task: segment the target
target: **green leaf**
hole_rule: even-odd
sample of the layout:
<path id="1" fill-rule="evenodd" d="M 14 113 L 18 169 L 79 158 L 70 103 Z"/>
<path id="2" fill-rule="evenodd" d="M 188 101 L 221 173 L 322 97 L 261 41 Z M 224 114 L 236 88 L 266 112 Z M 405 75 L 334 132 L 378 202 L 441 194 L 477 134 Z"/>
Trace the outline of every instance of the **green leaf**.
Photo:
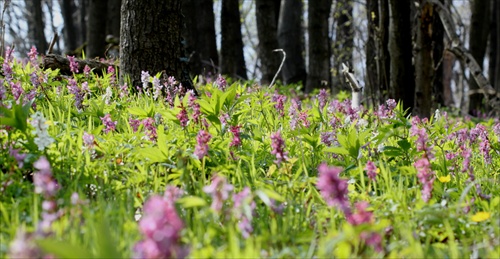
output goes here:
<path id="1" fill-rule="evenodd" d="M 341 155 L 349 155 L 350 153 L 346 148 L 342 147 L 328 147 L 323 150 L 324 152 L 328 152 Z"/>
<path id="2" fill-rule="evenodd" d="M 168 157 L 158 148 L 153 147 L 151 148 L 143 148 L 138 150 L 137 153 L 138 153 L 140 157 L 149 159 L 150 163 L 164 162 L 168 160 Z"/>
<path id="3" fill-rule="evenodd" d="M 207 205 L 207 204 L 205 200 L 199 197 L 195 196 L 188 196 L 177 199 L 177 203 L 180 204 L 183 208 L 202 207 Z"/>
<path id="4" fill-rule="evenodd" d="M 407 151 L 411 148 L 411 143 L 409 143 L 407 139 L 402 139 L 397 142 L 398 146 L 401 147 L 402 150 L 406 152 Z"/>
<path id="5" fill-rule="evenodd" d="M 89 249 L 79 246 L 71 244 L 67 242 L 60 241 L 52 239 L 42 239 L 37 241 L 38 246 L 46 253 L 55 255 L 58 258 L 96 258 L 90 253 Z"/>
<path id="6" fill-rule="evenodd" d="M 385 146 L 383 149 L 384 154 L 390 157 L 404 156 L 404 153 L 400 148 L 392 146 Z"/>
<path id="7" fill-rule="evenodd" d="M 285 200 L 282 196 L 273 190 L 265 188 L 261 188 L 263 189 L 256 190 L 255 193 L 262 201 L 268 205 L 271 203 L 267 202 L 269 203 L 266 203 L 266 199 L 269 200 L 269 198 L 280 202 L 284 202 Z"/>
<path id="8" fill-rule="evenodd" d="M 130 114 L 135 115 L 141 117 L 146 117 L 148 116 L 148 112 L 142 108 L 138 107 L 132 107 L 127 109 Z"/>
<path id="9" fill-rule="evenodd" d="M 103 219 L 97 226 L 97 234 L 96 238 L 97 244 L 97 257 L 102 258 L 122 258 L 122 256 L 117 249 L 118 241 L 112 237 L 110 229 L 110 225 Z"/>

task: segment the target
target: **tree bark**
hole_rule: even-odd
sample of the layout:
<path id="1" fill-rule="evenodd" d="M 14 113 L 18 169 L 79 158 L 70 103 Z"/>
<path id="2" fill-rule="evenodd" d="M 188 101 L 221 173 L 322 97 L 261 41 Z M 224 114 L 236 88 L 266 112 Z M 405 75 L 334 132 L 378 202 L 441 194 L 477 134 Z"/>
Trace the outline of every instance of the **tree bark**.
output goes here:
<path id="1" fill-rule="evenodd" d="M 281 9 L 278 26 L 278 35 L 279 47 L 285 51 L 286 55 L 286 59 L 282 71 L 282 76 L 285 84 L 289 84 L 301 82 L 305 84 L 307 75 L 306 73 L 303 55 L 304 49 L 304 45 L 302 27 L 301 23 L 302 21 L 301 17 L 303 8 L 301 0 L 282 0 L 281 5 Z"/>
<path id="2" fill-rule="evenodd" d="M 404 109 L 412 109 L 414 104 L 415 87 L 414 68 L 412 62 L 412 44 L 411 33 L 410 10 L 411 0 L 390 0 L 390 9 L 392 14 L 390 28 L 389 49 L 391 61 L 390 62 L 390 86 L 394 99 L 403 101 L 403 105 Z"/>
<path id="3" fill-rule="evenodd" d="M 141 84 L 141 71 L 147 71 L 152 76 L 162 71 L 163 75 L 174 76 L 178 82 L 182 84 L 185 89 L 194 89 L 188 71 L 186 62 L 187 58 L 184 56 L 181 38 L 182 15 L 181 12 L 181 0 L 146 0 L 142 1 L 132 0 L 123 0 L 121 10 L 120 58 L 120 78 L 122 83 L 128 75 L 131 85 L 134 89 Z"/>
<path id="4" fill-rule="evenodd" d="M 433 77 L 432 84 L 433 88 L 432 92 L 434 97 L 434 104 L 435 108 L 446 106 L 444 98 L 444 79 L 443 81 L 444 73 L 444 61 L 444 28 L 440 19 L 434 7 L 432 7 L 433 12 L 432 13 L 432 55 L 434 72 Z M 440 1 L 444 4 L 444 0 Z"/>
<path id="5" fill-rule="evenodd" d="M 379 102 L 384 103 L 390 96 L 390 66 L 389 41 L 389 27 L 390 23 L 389 10 L 389 4 L 388 0 L 379 0 L 379 13 L 380 17 L 379 24 L 379 36 L 380 40 L 378 41 L 377 50 L 379 59 L 378 62 L 379 71 L 378 76 L 379 94 Z"/>
<path id="6" fill-rule="evenodd" d="M 489 28 L 491 1 L 485 0 L 473 0 L 471 8 L 472 10 L 469 43 L 470 54 L 472 55 L 482 69 L 489 33 Z M 469 103 L 469 113 L 474 114 L 482 110 L 484 106 L 482 104 L 484 97 L 480 94 L 474 94 L 470 96 Z M 472 77 L 469 80 L 469 89 L 473 91 L 478 90 L 479 86 Z"/>
<path id="7" fill-rule="evenodd" d="M 222 0 L 221 21 L 221 44 L 220 63 L 221 73 L 229 76 L 246 80 L 247 78 L 247 74 L 243 52 L 243 46 L 241 30 L 241 24 L 239 6 L 239 0 Z"/>
<path id="8" fill-rule="evenodd" d="M 106 27 L 107 5 L 108 7 L 107 1 L 97 0 L 90 0 L 89 5 L 89 12 L 87 36 L 87 43 L 86 54 L 85 52 L 87 58 L 94 58 L 98 57 L 103 58 L 105 57 L 106 40 L 105 42 L 106 34 Z"/>
<path id="9" fill-rule="evenodd" d="M 489 79 L 496 91 L 500 93 L 500 23 L 500 1 L 492 0 L 492 14 L 490 42 L 490 53 Z"/>
<path id="10" fill-rule="evenodd" d="M 336 35 L 333 44 L 332 57 L 333 55 L 332 84 L 333 89 L 340 90 L 350 90 L 350 88 L 341 75 L 340 77 L 340 72 L 342 69 L 342 63 L 348 64 L 352 67 L 352 60 L 353 56 L 352 53 L 354 45 L 354 35 L 353 16 L 352 18 L 353 11 L 352 0 L 338 0 L 336 3 L 335 13 L 333 14 L 336 26 Z"/>
<path id="11" fill-rule="evenodd" d="M 29 37 L 32 45 L 36 46 L 39 53 L 45 53 L 48 48 L 48 43 L 47 43 L 44 31 L 44 24 L 42 8 L 42 0 L 25 0 L 25 2 L 29 16 L 28 17 L 28 25 Z"/>
<path id="12" fill-rule="evenodd" d="M 121 7 L 121 0 L 108 0 L 107 10 L 107 14 L 106 19 L 107 17 L 106 26 L 106 36 L 111 35 L 115 38 L 119 39 L 120 35 L 120 25 L 121 21 L 120 17 Z"/>
<path id="13" fill-rule="evenodd" d="M 74 50 L 78 47 L 77 38 L 77 33 L 78 29 L 74 21 L 74 15 L 76 8 L 73 0 L 62 0 L 59 2 L 61 7 L 64 24 L 64 40 L 66 48 L 65 52 L 69 52 Z"/>
<path id="14" fill-rule="evenodd" d="M 368 25 L 368 37 L 365 49 L 366 53 L 366 78 L 365 89 L 366 95 L 368 99 L 375 108 L 378 103 L 378 99 L 379 93 L 378 89 L 377 80 L 379 73 L 379 56 L 377 56 L 377 41 L 381 40 L 379 39 L 377 34 L 379 22 L 379 12 L 378 8 L 379 0 L 367 0 L 366 4 Z"/>
<path id="15" fill-rule="evenodd" d="M 276 16 L 277 13 L 276 8 L 276 1 L 262 0 L 256 0 L 256 19 L 259 43 L 258 50 L 258 54 L 261 64 L 260 68 L 262 75 L 261 84 L 266 85 L 270 84 L 280 65 L 280 60 L 279 53 L 273 52 L 273 50 L 278 48 L 279 46 L 277 38 L 277 22 L 278 18 Z"/>
<path id="16" fill-rule="evenodd" d="M 308 16 L 308 24 L 309 44 L 308 51 L 309 61 L 308 68 L 309 68 L 306 86 L 306 93 L 310 93 L 314 88 L 330 88 L 330 66 L 330 41 L 328 31 L 328 20 L 330 13 L 330 8 L 332 4 L 332 0 L 318 0 L 314 1 L 309 1 Z"/>
<path id="17" fill-rule="evenodd" d="M 433 50 L 432 45 L 434 12 L 432 4 L 431 4 L 422 0 L 420 2 L 420 10 L 417 25 L 417 42 L 415 62 L 416 83 L 415 114 L 422 118 L 424 117 L 429 118 L 431 113 L 432 103 L 432 81 L 434 75 L 432 54 Z"/>
<path id="18" fill-rule="evenodd" d="M 80 34 L 81 40 L 81 44 L 85 45 L 87 41 L 87 24 L 89 1 L 91 0 L 78 0 L 79 7 L 78 5 L 79 11 L 79 20 L 81 31 L 80 30 L 81 36 Z"/>

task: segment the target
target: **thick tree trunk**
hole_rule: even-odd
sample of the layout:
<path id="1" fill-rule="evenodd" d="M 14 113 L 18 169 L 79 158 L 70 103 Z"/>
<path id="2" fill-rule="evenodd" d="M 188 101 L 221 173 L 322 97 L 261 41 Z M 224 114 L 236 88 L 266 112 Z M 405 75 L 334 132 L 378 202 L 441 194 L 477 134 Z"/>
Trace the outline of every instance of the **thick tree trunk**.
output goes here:
<path id="1" fill-rule="evenodd" d="M 377 80 L 379 73 L 379 58 L 377 55 L 377 41 L 381 40 L 379 39 L 377 34 L 379 22 L 379 12 L 378 8 L 379 0 L 367 0 L 366 4 L 368 25 L 368 37 L 365 49 L 366 53 L 366 75 L 365 92 L 368 99 L 375 108 L 378 103 L 378 95 L 379 97 L 378 89 Z"/>
<path id="2" fill-rule="evenodd" d="M 470 54 L 472 55 L 482 69 L 489 33 L 489 28 L 491 1 L 487 0 L 473 0 L 471 9 L 472 9 L 469 44 Z M 469 113 L 474 114 L 482 110 L 484 106 L 482 104 L 484 97 L 482 94 L 474 94 L 470 95 L 469 104 Z M 476 91 L 480 88 L 472 76 L 469 80 L 469 90 Z"/>
<path id="3" fill-rule="evenodd" d="M 221 44 L 220 63 L 221 73 L 233 77 L 247 80 L 247 74 L 243 52 L 243 46 L 241 30 L 241 24 L 239 6 L 239 0 L 222 0 L 221 23 L 221 33 L 222 35 Z"/>
<path id="4" fill-rule="evenodd" d="M 344 77 L 340 76 L 340 72 L 342 68 L 343 63 L 352 65 L 352 60 L 353 56 L 352 53 L 354 45 L 354 23 L 352 15 L 353 11 L 352 0 L 338 0 L 336 3 L 335 13 L 333 14 L 336 26 L 336 34 L 332 52 L 333 60 L 333 66 L 332 71 L 333 75 L 332 80 L 332 87 L 336 90 L 350 90 L 349 85 L 345 82 Z"/>
<path id="5" fill-rule="evenodd" d="M 25 2 L 29 16 L 28 17 L 28 25 L 29 37 L 32 43 L 37 49 L 39 53 L 45 53 L 48 48 L 48 44 L 45 37 L 44 28 L 43 14 L 42 9 L 42 0 L 25 0 Z"/>
<path id="6" fill-rule="evenodd" d="M 489 79 L 496 91 L 500 93 L 500 1 L 492 0 L 492 15 L 492 25 L 490 39 L 490 54 Z"/>
<path id="7" fill-rule="evenodd" d="M 279 53 L 273 52 L 273 50 L 279 48 L 277 37 L 277 27 L 276 6 L 275 1 L 263 0 L 256 0 L 256 18 L 259 43 L 258 54 L 261 64 L 260 69 L 262 74 L 261 83 L 266 85 L 270 84 L 280 65 L 280 60 Z"/>
<path id="8" fill-rule="evenodd" d="M 434 10 L 432 4 L 422 1 L 420 3 L 420 11 L 417 26 L 417 45 L 415 61 L 416 85 L 415 114 L 422 118 L 424 117 L 429 118 L 431 113 L 432 103 L 432 80 L 434 75 L 432 53 L 433 49 L 432 46 Z"/>
<path id="9" fill-rule="evenodd" d="M 389 27 L 390 23 L 389 10 L 389 0 L 379 0 L 379 13 L 380 17 L 379 24 L 379 36 L 380 40 L 376 42 L 379 44 L 377 48 L 379 60 L 378 61 L 379 70 L 378 77 L 379 92 L 380 92 L 379 98 L 379 102 L 383 103 L 391 96 L 390 91 L 390 63 L 391 61 L 389 51 Z"/>
<path id="10" fill-rule="evenodd" d="M 390 87 L 395 99 L 403 101 L 403 105 L 404 109 L 412 109 L 414 104 L 415 87 L 414 68 L 412 62 L 412 44 L 411 33 L 410 10 L 411 0 L 390 0 L 391 17 L 389 45 L 389 49 L 391 61 L 390 66 Z"/>
<path id="11" fill-rule="evenodd" d="M 107 8 L 108 6 L 107 1 L 97 0 L 90 0 L 89 7 L 89 12 L 87 36 L 87 43 L 86 54 L 85 52 L 87 58 L 94 58 L 98 57 L 103 58 L 105 57 L 106 40 L 105 42 L 106 34 L 106 24 Z"/>
<path id="12" fill-rule="evenodd" d="M 330 8 L 332 4 L 332 0 L 318 0 L 314 1 L 309 1 L 308 16 L 308 22 L 309 44 L 308 50 L 309 62 L 308 68 L 309 68 L 306 86 L 306 93 L 310 92 L 315 88 L 330 88 L 330 79 L 331 75 L 330 70 L 330 40 L 328 32 L 328 20 L 330 13 Z"/>
<path id="13" fill-rule="evenodd" d="M 301 23 L 302 21 L 301 17 L 303 8 L 301 0 L 282 0 L 281 5 L 281 9 L 278 28 L 278 35 L 279 47 L 283 49 L 286 54 L 286 59 L 282 71 L 283 80 L 285 84 L 288 84 L 301 82 L 305 84 L 307 75 L 306 73 L 303 55 L 304 49 L 304 45 L 302 27 Z"/>
<path id="14" fill-rule="evenodd" d="M 182 15 L 181 12 L 181 0 L 146 0 L 142 1 L 132 0 L 123 0 L 121 10 L 120 62 L 120 75 L 122 82 L 127 75 L 130 79 L 131 85 L 134 89 L 141 84 L 141 71 L 147 71 L 151 76 L 163 71 L 163 75 L 174 76 L 186 89 L 194 89 L 187 69 L 187 65 L 183 60 L 187 59 L 183 54 L 181 38 Z"/>
<path id="15" fill-rule="evenodd" d="M 434 73 L 432 83 L 433 88 L 434 104 L 435 108 L 446 106 L 444 98 L 443 64 L 444 54 L 444 28 L 440 19 L 434 7 L 432 7 L 433 9 L 432 15 L 433 19 L 432 26 L 432 57 L 433 61 Z M 444 0 L 440 1 L 444 3 Z"/>
<path id="16" fill-rule="evenodd" d="M 73 0 L 61 0 L 60 3 L 64 24 L 64 40 L 66 48 L 66 53 L 74 50 L 78 47 L 77 38 L 77 32 L 78 30 L 75 24 L 74 15 L 76 9 Z"/>

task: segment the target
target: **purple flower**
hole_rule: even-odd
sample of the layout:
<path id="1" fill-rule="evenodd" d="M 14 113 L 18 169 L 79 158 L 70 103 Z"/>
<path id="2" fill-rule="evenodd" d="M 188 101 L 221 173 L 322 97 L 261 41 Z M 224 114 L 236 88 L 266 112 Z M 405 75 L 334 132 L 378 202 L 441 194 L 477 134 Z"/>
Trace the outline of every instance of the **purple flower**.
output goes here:
<path id="1" fill-rule="evenodd" d="M 108 66 L 107 71 L 108 74 L 111 74 L 110 79 L 110 83 L 111 85 L 115 85 L 116 81 L 116 77 L 115 70 L 113 66 Z"/>
<path id="2" fill-rule="evenodd" d="M 227 85 L 227 84 L 226 80 L 222 77 L 223 76 L 219 74 L 215 82 L 215 83 L 218 87 L 220 89 L 224 91 Z"/>
<path id="3" fill-rule="evenodd" d="M 14 78 L 12 76 L 13 72 L 11 64 L 13 59 L 12 56 L 13 49 L 9 48 L 11 47 L 6 47 L 5 59 L 2 65 L 2 70 L 4 77 L 5 75 L 6 82 L 12 82 L 10 81 Z"/>
<path id="4" fill-rule="evenodd" d="M 133 132 L 137 132 L 138 129 L 141 123 L 141 121 L 137 119 L 129 118 L 129 125 L 132 127 L 133 131 Z"/>
<path id="5" fill-rule="evenodd" d="M 42 253 L 35 242 L 35 238 L 33 233 L 29 233 L 25 231 L 26 230 L 22 229 L 18 229 L 16 235 L 14 239 L 11 243 L 9 248 L 8 255 L 9 258 L 42 258 Z"/>
<path id="6" fill-rule="evenodd" d="M 360 238 L 368 245 L 372 247 L 373 247 L 376 252 L 383 252 L 382 243 L 381 245 L 382 239 L 382 238 L 380 234 L 373 232 L 369 233 L 369 232 L 364 231 L 360 234 Z"/>
<path id="7" fill-rule="evenodd" d="M 203 191 L 208 194 L 212 196 L 212 201 L 211 208 L 217 212 L 220 212 L 222 208 L 224 201 L 226 201 L 227 200 L 229 196 L 229 192 L 233 190 L 234 188 L 232 185 L 227 183 L 225 178 L 222 177 L 218 175 L 215 175 L 212 179 L 212 181 L 210 185 L 203 187 Z"/>
<path id="8" fill-rule="evenodd" d="M 124 84 L 120 86 L 120 90 L 119 97 L 122 98 L 127 97 L 129 94 L 129 88 L 127 84 L 128 83 L 124 83 Z"/>
<path id="9" fill-rule="evenodd" d="M 28 53 L 28 55 L 29 59 L 33 66 L 36 66 L 38 53 L 36 47 L 34 46 L 33 45 Z"/>
<path id="10" fill-rule="evenodd" d="M 157 137 L 157 133 L 156 128 L 154 124 L 155 123 L 154 119 L 147 117 L 149 118 L 143 119 L 142 123 L 146 132 L 146 134 L 149 140 L 154 141 L 156 141 Z"/>
<path id="11" fill-rule="evenodd" d="M 50 165 L 47 159 L 43 155 L 33 164 L 34 168 L 38 170 L 33 176 L 33 180 L 35 187 L 35 193 L 42 194 L 46 197 L 54 197 L 57 192 L 60 188 L 60 187 L 53 177 Z"/>
<path id="12" fill-rule="evenodd" d="M 317 187 L 323 197 L 329 206 L 336 206 L 343 211 L 346 215 L 350 215 L 351 210 L 348 198 L 348 184 L 347 180 L 340 178 L 339 175 L 343 168 L 337 167 L 328 167 L 327 163 L 323 163 L 318 166 L 318 180 Z"/>
<path id="13" fill-rule="evenodd" d="M 181 105 L 181 107 L 180 105 L 181 111 L 176 115 L 177 119 L 179 119 L 180 125 L 181 127 L 185 128 L 187 125 L 189 120 L 187 111 L 185 107 Z"/>
<path id="14" fill-rule="evenodd" d="M 86 148 L 91 148 L 95 145 L 94 144 L 95 139 L 93 135 L 86 132 L 84 132 L 82 137 L 83 139 L 83 143 Z"/>
<path id="15" fill-rule="evenodd" d="M 276 91 L 273 95 L 272 100 L 272 102 L 275 102 L 274 106 L 279 113 L 281 117 L 284 117 L 284 104 L 287 98 L 286 96 L 278 94 Z"/>
<path id="16" fill-rule="evenodd" d="M 233 195 L 233 213 L 235 218 L 239 220 L 238 226 L 244 238 L 248 238 L 253 231 L 253 226 L 252 228 L 251 222 L 253 217 L 252 213 L 256 205 L 251 196 L 251 192 L 249 187 L 245 187 L 242 191 Z"/>
<path id="17" fill-rule="evenodd" d="M 319 106 L 320 110 L 324 110 L 322 109 L 326 106 L 328 99 L 328 94 L 326 90 L 327 89 L 320 89 L 320 91 L 318 95 L 317 96 L 319 102 Z"/>
<path id="18" fill-rule="evenodd" d="M 78 64 L 75 59 L 75 56 L 67 56 L 68 61 L 69 59 L 70 65 L 70 71 L 73 73 L 77 73 L 79 72 L 78 68 Z"/>
<path id="19" fill-rule="evenodd" d="M 229 116 L 227 113 L 222 113 L 219 117 L 219 119 L 222 125 L 226 125 L 230 117 Z"/>
<path id="20" fill-rule="evenodd" d="M 321 132 L 320 135 L 321 142 L 327 146 L 331 146 L 336 140 L 335 133 L 333 132 Z"/>
<path id="21" fill-rule="evenodd" d="M 230 147 L 238 147 L 242 145 L 242 143 L 240 137 L 240 130 L 241 126 L 230 126 L 230 131 L 233 135 L 233 138 L 230 144 Z"/>
<path id="22" fill-rule="evenodd" d="M 419 181 L 422 186 L 421 195 L 422 193 L 422 199 L 426 202 L 428 202 L 432 196 L 433 184 L 435 177 L 431 169 L 430 161 L 426 158 L 422 158 L 413 163 L 417 170 L 417 176 Z"/>
<path id="23" fill-rule="evenodd" d="M 200 110 L 200 106 L 196 101 L 196 96 L 195 96 L 193 91 L 191 89 L 189 92 L 188 105 L 192 110 L 192 118 L 194 122 L 198 124 L 200 121 L 201 112 Z"/>
<path id="24" fill-rule="evenodd" d="M 24 93 L 24 89 L 21 87 L 21 83 L 19 81 L 15 83 L 11 83 L 12 95 L 13 93 L 14 98 L 19 105 L 19 100 L 21 95 Z"/>
<path id="25" fill-rule="evenodd" d="M 109 113 L 102 117 L 100 118 L 102 122 L 105 126 L 104 132 L 107 133 L 108 133 L 115 130 L 116 129 L 117 121 L 112 121 L 111 116 Z"/>
<path id="26" fill-rule="evenodd" d="M 394 110 L 396 108 L 397 104 L 395 100 L 393 99 L 389 99 L 386 101 L 387 107 L 390 110 Z"/>
<path id="27" fill-rule="evenodd" d="M 84 74 L 84 75 L 87 79 L 88 78 L 90 74 L 91 68 L 87 65 L 86 64 L 83 70 Z"/>
<path id="28" fill-rule="evenodd" d="M 10 156 L 14 158 L 17 162 L 18 164 L 18 168 L 23 168 L 24 164 L 24 159 L 26 158 L 27 154 L 25 154 L 19 153 L 20 149 L 15 149 L 11 147 L 9 147 L 9 152 Z"/>
<path id="29" fill-rule="evenodd" d="M 148 72 L 146 71 L 141 71 L 141 76 L 142 88 L 144 92 L 147 92 L 148 84 L 149 84 L 150 76 Z"/>
<path id="30" fill-rule="evenodd" d="M 365 168 L 367 175 L 370 180 L 375 182 L 376 180 L 377 171 L 377 167 L 375 165 L 372 161 L 368 161 L 366 164 Z"/>
<path id="31" fill-rule="evenodd" d="M 209 142 L 212 137 L 208 132 L 204 130 L 200 130 L 197 136 L 197 144 L 195 148 L 194 154 L 197 158 L 201 160 L 202 158 L 208 154 L 208 150 L 209 148 L 207 143 Z"/>
<path id="32" fill-rule="evenodd" d="M 432 152 L 432 146 L 428 145 L 429 140 L 425 128 L 420 128 L 419 129 L 418 124 L 420 121 L 418 117 L 414 117 L 412 121 L 412 126 L 410 130 L 410 135 L 413 136 L 417 136 L 416 147 L 417 145 L 417 151 L 424 151 L 425 155 L 428 159 L 433 159 L 434 157 L 433 153 Z"/>
<path id="33" fill-rule="evenodd" d="M 271 149 L 272 147 L 271 154 L 272 154 L 276 156 L 276 160 L 273 162 L 279 165 L 284 161 L 288 160 L 288 156 L 287 158 L 288 152 L 284 152 L 285 146 L 285 142 L 281 136 L 281 134 L 279 130 L 278 132 L 271 134 L 270 139 L 271 137 Z"/>
<path id="34" fill-rule="evenodd" d="M 355 204 L 356 212 L 347 216 L 347 220 L 351 225 L 355 226 L 368 223 L 372 223 L 374 221 L 373 214 L 372 212 L 365 210 L 369 207 L 369 203 L 365 201 L 360 201 L 362 202 L 358 202 Z"/>
<path id="35" fill-rule="evenodd" d="M 67 87 L 69 92 L 74 95 L 75 99 L 75 107 L 80 110 L 81 109 L 83 108 L 83 101 L 85 94 L 78 86 L 76 80 L 72 78 L 71 77 L 68 81 L 68 83 Z"/>

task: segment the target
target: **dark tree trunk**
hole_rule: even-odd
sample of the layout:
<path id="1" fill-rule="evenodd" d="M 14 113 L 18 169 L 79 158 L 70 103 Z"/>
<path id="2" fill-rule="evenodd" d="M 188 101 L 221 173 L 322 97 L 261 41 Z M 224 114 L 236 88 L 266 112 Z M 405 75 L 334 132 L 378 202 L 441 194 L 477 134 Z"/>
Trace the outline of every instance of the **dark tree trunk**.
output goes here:
<path id="1" fill-rule="evenodd" d="M 241 24 L 239 6 L 239 0 L 222 0 L 221 23 L 221 33 L 222 35 L 221 44 L 220 63 L 221 73 L 229 76 L 246 80 L 247 76 L 245 62 L 243 52 L 243 46 L 241 30 Z"/>
<path id="2" fill-rule="evenodd" d="M 80 30 L 81 36 L 80 34 L 81 39 L 80 43 L 84 45 L 87 41 L 87 26 L 88 14 L 89 0 L 78 0 L 80 13 L 79 14 L 79 20 L 81 31 Z"/>
<path id="3" fill-rule="evenodd" d="M 379 44 L 377 49 L 379 58 L 378 64 L 379 68 L 378 79 L 377 81 L 379 86 L 379 100 L 382 104 L 384 102 L 391 96 L 390 91 L 390 63 L 391 61 L 389 51 L 389 27 L 390 23 L 389 10 L 389 0 L 379 0 L 379 14 L 380 18 L 379 23 L 379 36 L 380 40 L 376 42 Z"/>
<path id="4" fill-rule="evenodd" d="M 489 71 L 489 78 L 490 82 L 497 92 L 500 92 L 500 23 L 500 1 L 492 0 L 492 14 L 490 42 L 490 51 L 489 56 L 490 60 Z"/>
<path id="5" fill-rule="evenodd" d="M 412 62 L 412 44 L 411 33 L 410 10 L 411 0 L 390 0 L 390 5 L 392 17 L 390 27 L 389 46 L 391 62 L 390 63 L 390 87 L 395 99 L 403 101 L 403 105 L 404 109 L 412 109 L 414 104 L 415 88 L 414 68 Z"/>
<path id="6" fill-rule="evenodd" d="M 198 38 L 197 21 L 198 19 L 196 9 L 197 11 L 196 4 L 197 6 L 196 0 L 183 0 L 181 4 L 182 12 L 184 19 L 184 24 L 182 32 L 182 36 L 185 41 L 185 48 L 189 58 L 188 65 L 189 63 L 190 72 L 194 75 L 201 75 L 202 73 L 201 59 L 197 44 L 199 39 Z"/>
<path id="7" fill-rule="evenodd" d="M 366 95 L 371 102 L 374 108 L 378 103 L 379 94 L 378 88 L 377 79 L 379 75 L 379 57 L 377 54 L 377 43 L 380 39 L 378 38 L 379 16 L 379 12 L 378 8 L 379 0 L 367 0 L 366 4 L 368 25 L 368 37 L 365 49 L 366 53 L 366 78 L 365 91 Z"/>
<path id="8" fill-rule="evenodd" d="M 429 118 L 430 116 L 432 105 L 432 81 L 434 72 L 433 70 L 432 47 L 433 27 L 432 27 L 434 15 L 433 5 L 424 1 L 420 1 L 420 8 L 419 17 L 417 23 L 417 41 L 415 61 L 416 87 L 415 110 L 414 108 L 415 114 L 422 118 L 424 117 Z"/>
<path id="9" fill-rule="evenodd" d="M 432 26 L 432 53 L 434 72 L 432 83 L 433 89 L 434 104 L 435 108 L 446 106 L 444 99 L 443 65 L 444 53 L 444 28 L 441 21 L 439 16 L 436 12 L 435 8 L 433 8 L 432 19 L 433 19 Z M 444 0 L 440 1 L 444 4 Z"/>
<path id="10" fill-rule="evenodd" d="M 130 79 L 131 86 L 135 89 L 135 87 L 141 85 L 141 71 L 148 71 L 151 76 L 161 72 L 165 75 L 174 76 L 186 89 L 194 89 L 187 68 L 187 64 L 182 60 L 185 60 L 181 39 L 182 14 L 181 13 L 181 0 L 146 0 L 142 1 L 132 0 L 123 0 L 121 10 L 120 58 L 120 75 L 122 82 L 127 75 Z"/>
<path id="11" fill-rule="evenodd" d="M 61 0 L 60 3 L 64 24 L 64 40 L 66 48 L 66 53 L 75 50 L 78 46 L 77 39 L 78 41 L 77 34 L 78 30 L 75 22 L 74 15 L 76 8 L 73 0 Z"/>
<path id="12" fill-rule="evenodd" d="M 471 7 L 472 11 L 471 20 L 469 43 L 470 52 L 481 68 L 483 68 L 483 62 L 487 45 L 489 33 L 490 10 L 491 6 L 491 1 L 485 0 L 474 0 Z M 475 114 L 483 109 L 483 94 L 474 94 L 470 95 L 469 104 L 469 114 Z M 472 76 L 469 80 L 469 90 L 478 90 L 479 87 Z"/>
<path id="13" fill-rule="evenodd" d="M 330 40 L 328 32 L 328 20 L 330 13 L 330 8 L 332 4 L 332 0 L 317 0 L 315 1 L 309 1 L 308 16 L 308 23 L 309 45 L 308 49 L 309 63 L 308 68 L 309 68 L 306 86 L 306 93 L 310 92 L 315 88 L 330 88 L 330 46 Z"/>
<path id="14" fill-rule="evenodd" d="M 333 68 L 332 87 L 336 90 L 350 90 L 350 88 L 344 79 L 340 72 L 342 69 L 342 63 L 348 64 L 352 67 L 352 53 L 354 45 L 353 16 L 352 18 L 353 11 L 352 0 L 337 0 L 334 17 L 336 28 L 336 34 L 332 52 L 333 60 Z"/>
<path id="15" fill-rule="evenodd" d="M 258 53 L 261 65 L 260 68 L 262 75 L 261 84 L 270 84 L 279 67 L 281 53 L 273 52 L 273 50 L 279 48 L 277 37 L 277 22 L 278 18 L 276 16 L 277 13 L 276 8 L 276 2 L 280 1 L 256 0 L 256 18 L 258 33 L 259 44 Z"/>
<path id="16" fill-rule="evenodd" d="M 87 36 L 87 43 L 86 54 L 85 52 L 87 58 L 94 58 L 98 57 L 103 58 L 105 57 L 104 52 L 105 54 L 106 42 L 105 40 L 106 36 L 106 27 L 107 5 L 108 7 L 107 1 L 97 0 L 90 0 L 89 7 L 88 27 Z"/>
<path id="17" fill-rule="evenodd" d="M 106 36 L 111 35 L 115 38 L 119 39 L 120 35 L 120 25 L 121 21 L 120 17 L 121 5 L 121 0 L 108 0 L 107 10 L 107 14 L 106 19 L 107 17 L 106 26 Z"/>
<path id="18" fill-rule="evenodd" d="M 29 37 L 32 45 L 36 46 L 39 53 L 45 53 L 48 48 L 48 44 L 45 37 L 44 28 L 43 14 L 42 9 L 42 0 L 25 0 L 26 5 L 28 13 L 28 25 Z"/>
<path id="19" fill-rule="evenodd" d="M 305 84 L 307 75 L 306 73 L 303 55 L 304 49 L 303 41 L 302 22 L 301 17 L 303 8 L 301 0 L 282 0 L 281 5 L 281 11 L 279 19 L 278 36 L 279 45 L 286 53 L 286 59 L 282 69 L 282 75 L 285 84 L 288 84 L 301 82 Z"/>

